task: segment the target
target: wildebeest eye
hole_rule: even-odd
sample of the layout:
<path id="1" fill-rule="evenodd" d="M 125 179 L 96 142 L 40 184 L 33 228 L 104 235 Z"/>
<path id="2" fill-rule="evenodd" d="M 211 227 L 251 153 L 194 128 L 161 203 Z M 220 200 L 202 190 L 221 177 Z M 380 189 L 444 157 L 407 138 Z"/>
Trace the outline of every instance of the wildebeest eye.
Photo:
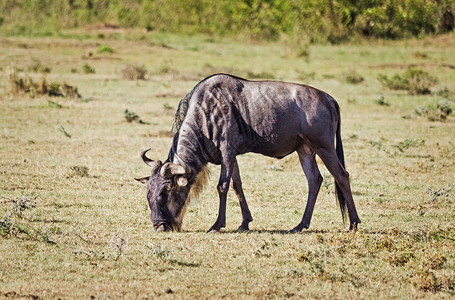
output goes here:
<path id="1" fill-rule="evenodd" d="M 165 187 L 167 192 L 171 191 L 172 189 L 172 185 L 170 182 L 166 184 Z"/>

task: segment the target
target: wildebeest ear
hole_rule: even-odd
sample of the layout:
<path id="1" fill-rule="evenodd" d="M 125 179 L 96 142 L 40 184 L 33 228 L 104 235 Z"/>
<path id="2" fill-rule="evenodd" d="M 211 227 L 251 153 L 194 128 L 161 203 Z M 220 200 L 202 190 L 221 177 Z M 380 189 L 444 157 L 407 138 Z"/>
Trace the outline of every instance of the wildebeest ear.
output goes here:
<path id="1" fill-rule="evenodd" d="M 165 178 L 170 178 L 174 175 L 182 175 L 186 173 L 186 171 L 184 167 L 178 164 L 167 162 L 162 167 L 160 171 L 161 176 Z"/>
<path id="2" fill-rule="evenodd" d="M 137 178 L 133 178 L 136 180 L 144 184 L 146 184 L 148 181 L 150 177 L 148 176 L 149 177 Z"/>
<path id="3" fill-rule="evenodd" d="M 182 176 L 180 176 L 177 180 L 177 184 L 181 187 L 185 187 L 188 183 L 188 182 L 187 178 L 186 178 Z"/>

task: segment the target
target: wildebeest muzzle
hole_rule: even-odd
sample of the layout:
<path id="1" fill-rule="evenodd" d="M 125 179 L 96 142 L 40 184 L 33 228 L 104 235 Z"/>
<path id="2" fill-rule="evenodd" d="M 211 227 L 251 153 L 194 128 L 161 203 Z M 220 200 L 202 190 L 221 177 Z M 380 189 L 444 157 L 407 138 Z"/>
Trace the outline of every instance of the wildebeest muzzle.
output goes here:
<path id="1" fill-rule="evenodd" d="M 169 225 L 169 223 L 165 220 L 152 220 L 153 228 L 156 232 L 171 231 L 173 231 L 173 226 Z"/>

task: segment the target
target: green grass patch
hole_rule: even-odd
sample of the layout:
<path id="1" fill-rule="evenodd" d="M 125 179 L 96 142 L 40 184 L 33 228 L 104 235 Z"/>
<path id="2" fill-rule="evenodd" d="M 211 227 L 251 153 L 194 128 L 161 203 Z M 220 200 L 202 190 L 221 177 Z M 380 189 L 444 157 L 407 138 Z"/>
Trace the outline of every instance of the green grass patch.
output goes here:
<path id="1" fill-rule="evenodd" d="M 104 45 L 102 45 L 98 47 L 97 52 L 100 53 L 114 53 L 114 51 L 110 46 Z"/>

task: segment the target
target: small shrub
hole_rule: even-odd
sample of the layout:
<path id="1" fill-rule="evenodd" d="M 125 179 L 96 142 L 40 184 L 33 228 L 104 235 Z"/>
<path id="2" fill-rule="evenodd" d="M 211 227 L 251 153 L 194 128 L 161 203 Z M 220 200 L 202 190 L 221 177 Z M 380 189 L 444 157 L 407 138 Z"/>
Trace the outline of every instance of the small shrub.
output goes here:
<path id="1" fill-rule="evenodd" d="M 445 256 L 440 253 L 436 253 L 432 255 L 427 255 L 426 259 L 425 257 L 424 265 L 430 269 L 437 270 L 442 268 L 447 259 Z"/>
<path id="2" fill-rule="evenodd" d="M 388 259 L 389 262 L 393 265 L 398 266 L 402 266 L 409 262 L 412 258 L 415 258 L 415 256 L 413 252 L 409 251 L 398 251 L 400 252 L 392 253 Z"/>
<path id="3" fill-rule="evenodd" d="M 414 281 L 414 284 L 417 288 L 421 290 L 435 292 L 439 290 L 440 288 L 440 284 L 437 278 L 433 272 L 427 269 L 426 269 L 418 273 L 420 274 L 418 276 Z"/>
<path id="4" fill-rule="evenodd" d="M 377 245 L 377 247 L 378 249 L 391 251 L 396 249 L 396 247 L 393 239 L 386 235 L 384 235 Z"/>
<path id="5" fill-rule="evenodd" d="M 443 117 L 444 119 L 449 115 L 451 114 L 453 110 L 452 106 L 452 102 L 448 100 L 444 99 L 437 102 L 436 108 L 442 113 L 444 117 Z"/>
<path id="6" fill-rule="evenodd" d="M 82 72 L 85 74 L 92 74 L 96 73 L 95 69 L 89 65 L 88 64 L 84 64 L 82 67 Z"/>
<path id="7" fill-rule="evenodd" d="M 354 71 L 353 71 L 345 74 L 345 79 L 347 83 L 354 84 L 358 84 L 364 81 L 364 79 L 361 75 Z"/>
<path id="8" fill-rule="evenodd" d="M 71 166 L 70 168 L 74 173 L 74 174 L 79 176 L 82 177 L 89 177 L 89 168 L 85 166 L 79 166 L 75 165 L 77 166 Z"/>
<path id="9" fill-rule="evenodd" d="M 145 79 L 147 72 L 145 66 L 140 66 L 132 64 L 127 64 L 121 71 L 122 79 L 129 80 L 145 80 Z"/>
<path id="10" fill-rule="evenodd" d="M 131 123 L 131 122 L 139 120 L 139 116 L 134 112 L 132 112 L 127 109 L 124 112 L 124 117 L 127 122 Z"/>
<path id="11" fill-rule="evenodd" d="M 431 87 L 433 86 L 438 82 L 437 79 L 426 72 L 418 69 L 408 69 L 407 73 L 405 73 L 409 86 L 408 90 L 411 95 L 415 95 L 430 94 L 431 92 Z"/>
<path id="12" fill-rule="evenodd" d="M 436 91 L 436 95 L 442 98 L 446 98 L 447 99 L 451 97 L 452 93 L 447 87 L 443 88 L 442 88 Z"/>
<path id="13" fill-rule="evenodd" d="M 151 124 L 147 122 L 146 122 L 139 118 L 139 116 L 134 112 L 132 112 L 127 109 L 124 112 L 124 117 L 127 122 L 130 123 L 134 121 L 138 122 L 140 124 Z"/>
<path id="14" fill-rule="evenodd" d="M 442 287 L 446 289 L 447 290 L 454 291 L 455 289 L 455 275 L 443 275 L 441 279 L 441 283 Z"/>
<path id="15" fill-rule="evenodd" d="M 379 105 L 384 106 L 390 106 L 390 103 L 385 100 L 383 96 L 380 97 L 376 100 L 374 102 Z"/>
<path id="16" fill-rule="evenodd" d="M 431 104 L 427 106 L 423 107 L 418 107 L 415 111 L 416 114 L 420 116 L 426 116 L 429 121 L 445 121 L 449 115 L 453 112 L 452 103 L 454 102 L 444 99 L 439 101 L 435 104 Z"/>
<path id="17" fill-rule="evenodd" d="M 50 67 L 44 66 L 39 62 L 37 62 L 29 69 L 32 71 L 38 73 L 50 73 L 51 71 Z"/>
<path id="18" fill-rule="evenodd" d="M 384 87 L 394 90 L 406 90 L 412 95 L 431 94 L 431 88 L 438 82 L 437 78 L 424 71 L 423 70 L 411 67 L 409 68 L 401 75 L 396 74 L 390 79 L 385 75 L 380 74 L 377 79 L 382 83 Z"/>
<path id="19" fill-rule="evenodd" d="M 79 95 L 77 87 L 72 86 L 65 83 L 64 83 L 58 87 L 60 92 L 57 96 L 61 94 L 63 97 L 72 98 L 80 98 L 81 96 Z"/>
<path id="20" fill-rule="evenodd" d="M 425 59 L 429 57 L 427 53 L 422 52 L 418 51 L 414 52 L 413 51 L 412 56 L 419 59 Z"/>
<path id="21" fill-rule="evenodd" d="M 112 53 L 114 52 L 112 48 L 110 46 L 104 45 L 102 45 L 98 47 L 97 52 L 100 53 Z"/>

